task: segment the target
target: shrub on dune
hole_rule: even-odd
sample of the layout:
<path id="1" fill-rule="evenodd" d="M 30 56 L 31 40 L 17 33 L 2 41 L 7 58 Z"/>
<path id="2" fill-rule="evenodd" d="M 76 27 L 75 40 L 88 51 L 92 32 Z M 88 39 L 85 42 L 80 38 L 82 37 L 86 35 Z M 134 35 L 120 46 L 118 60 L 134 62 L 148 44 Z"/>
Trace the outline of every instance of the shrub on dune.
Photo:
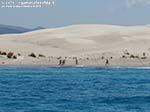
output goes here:
<path id="1" fill-rule="evenodd" d="M 15 59 L 17 59 L 17 56 L 14 55 L 12 58 Z"/>
<path id="2" fill-rule="evenodd" d="M 126 58 L 125 54 L 124 56 L 123 54 L 122 58 Z"/>
<path id="3" fill-rule="evenodd" d="M 36 58 L 37 56 L 33 53 L 29 54 L 30 57 Z"/>
<path id="4" fill-rule="evenodd" d="M 135 58 L 135 56 L 134 55 L 130 55 L 130 58 Z"/>
<path id="5" fill-rule="evenodd" d="M 7 53 L 5 52 L 1 52 L 1 55 L 7 55 Z"/>
<path id="6" fill-rule="evenodd" d="M 135 56 L 135 58 L 139 58 L 139 56 Z"/>
<path id="7" fill-rule="evenodd" d="M 37 55 L 40 57 L 47 57 L 45 55 L 41 54 Z"/>
<path id="8" fill-rule="evenodd" d="M 16 55 L 21 56 L 21 54 L 19 53 Z"/>
<path id="9" fill-rule="evenodd" d="M 101 59 L 105 59 L 104 55 L 103 57 L 102 55 Z"/>
<path id="10" fill-rule="evenodd" d="M 12 57 L 14 53 L 13 52 L 9 52 L 7 55 L 7 58 L 10 58 L 8 59 L 12 58 Z"/>
<path id="11" fill-rule="evenodd" d="M 145 57 L 141 57 L 141 59 L 148 59 Z"/>

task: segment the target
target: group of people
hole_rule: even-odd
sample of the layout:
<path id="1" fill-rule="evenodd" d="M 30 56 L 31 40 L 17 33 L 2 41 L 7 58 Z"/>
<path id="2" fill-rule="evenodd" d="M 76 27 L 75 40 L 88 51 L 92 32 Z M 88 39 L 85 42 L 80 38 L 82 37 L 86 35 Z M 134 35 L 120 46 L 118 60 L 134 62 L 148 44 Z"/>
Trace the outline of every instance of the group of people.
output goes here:
<path id="1" fill-rule="evenodd" d="M 59 61 L 59 65 L 65 65 L 66 61 L 66 59 L 62 59 L 64 60 L 60 59 Z"/>
<path id="2" fill-rule="evenodd" d="M 63 60 L 60 56 L 59 60 L 59 64 L 57 64 L 62 66 L 66 64 L 66 58 L 64 59 Z M 79 62 L 77 58 L 73 58 L 75 59 L 75 65 L 79 65 Z M 106 66 L 109 65 L 109 61 L 110 60 L 106 59 L 105 64 Z"/>
<path id="3" fill-rule="evenodd" d="M 61 59 L 61 56 L 59 59 L 59 65 L 63 66 L 64 65 L 66 64 L 66 57 L 65 59 Z M 75 58 L 75 65 L 76 65 L 80 64 L 78 62 L 78 60 L 79 59 Z"/>

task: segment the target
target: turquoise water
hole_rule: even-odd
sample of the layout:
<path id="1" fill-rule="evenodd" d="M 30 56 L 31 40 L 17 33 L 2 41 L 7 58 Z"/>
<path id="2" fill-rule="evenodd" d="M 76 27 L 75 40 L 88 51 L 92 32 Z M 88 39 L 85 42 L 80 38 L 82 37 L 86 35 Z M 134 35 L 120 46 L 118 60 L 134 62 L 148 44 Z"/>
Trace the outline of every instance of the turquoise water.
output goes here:
<path id="1" fill-rule="evenodd" d="M 144 68 L 103 68 L 95 67 L 75 68 L 71 67 L 61 68 L 53 67 L 55 68 L 45 67 L 0 67 L 0 112 L 150 112 L 150 69 Z"/>

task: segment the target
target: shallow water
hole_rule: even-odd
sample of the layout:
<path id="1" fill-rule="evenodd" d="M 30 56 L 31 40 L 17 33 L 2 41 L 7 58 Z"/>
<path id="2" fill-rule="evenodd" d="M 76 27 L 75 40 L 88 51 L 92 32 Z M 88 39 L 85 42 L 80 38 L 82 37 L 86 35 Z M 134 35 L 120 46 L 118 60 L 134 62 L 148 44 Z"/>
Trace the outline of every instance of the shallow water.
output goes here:
<path id="1" fill-rule="evenodd" d="M 91 67 L 79 68 L 67 67 L 62 68 L 52 67 L 54 68 L 48 67 L 0 67 L 0 112 L 150 112 L 150 69 L 146 68 L 107 68 Z"/>

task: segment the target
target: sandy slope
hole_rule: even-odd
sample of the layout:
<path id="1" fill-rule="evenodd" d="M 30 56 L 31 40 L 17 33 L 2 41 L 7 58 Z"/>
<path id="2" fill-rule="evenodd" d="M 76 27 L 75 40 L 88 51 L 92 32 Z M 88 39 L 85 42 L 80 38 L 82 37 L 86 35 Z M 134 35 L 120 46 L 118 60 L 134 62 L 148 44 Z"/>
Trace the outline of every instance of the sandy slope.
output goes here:
<path id="1" fill-rule="evenodd" d="M 150 54 L 149 49 L 150 51 L 150 26 L 123 26 L 101 25 L 88 24 L 86 25 L 74 25 L 60 28 L 50 29 L 35 31 L 27 33 L 14 35 L 0 35 L 0 50 L 7 51 L 12 51 L 16 53 L 20 53 L 26 56 L 32 52 L 39 54 L 43 54 L 47 56 L 87 56 L 108 55 L 116 56 L 120 57 L 123 53 L 126 49 L 127 50 L 132 53 L 140 55 L 144 52 L 146 52 L 148 56 Z"/>

